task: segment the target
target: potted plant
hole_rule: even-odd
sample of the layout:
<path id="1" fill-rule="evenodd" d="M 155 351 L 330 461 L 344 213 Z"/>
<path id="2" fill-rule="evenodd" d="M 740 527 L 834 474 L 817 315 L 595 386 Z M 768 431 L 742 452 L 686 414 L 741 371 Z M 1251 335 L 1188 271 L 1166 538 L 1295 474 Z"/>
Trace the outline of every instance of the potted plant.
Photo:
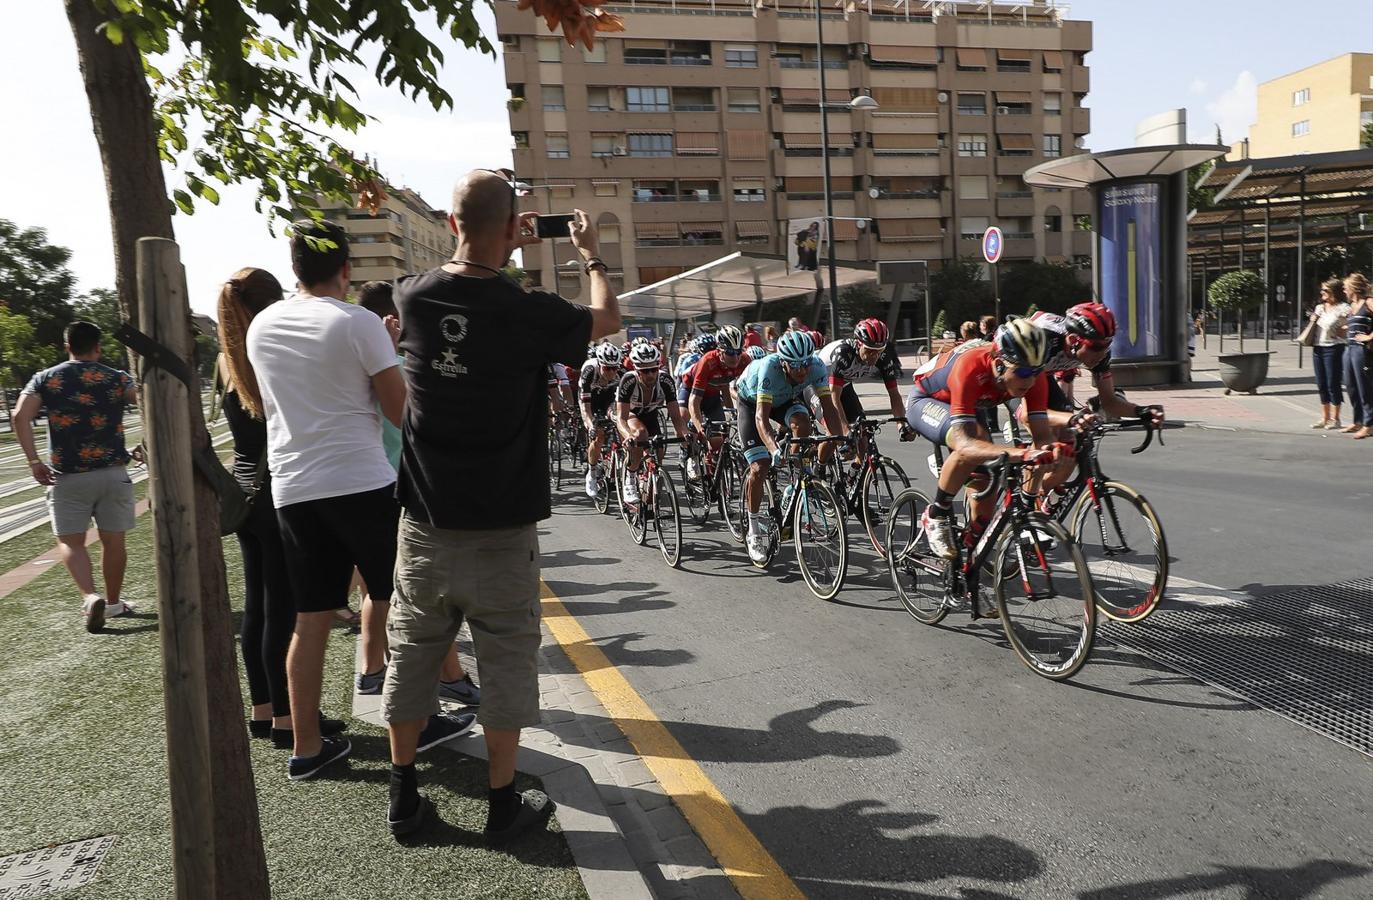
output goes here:
<path id="1" fill-rule="evenodd" d="M 1265 299 L 1265 288 L 1262 278 L 1253 271 L 1234 271 L 1221 276 L 1209 287 L 1207 295 L 1208 303 L 1223 318 L 1224 312 L 1231 311 L 1237 313 L 1239 325 L 1239 353 L 1223 354 L 1218 357 L 1219 371 L 1226 388 L 1225 393 L 1244 391 L 1253 394 L 1266 378 L 1270 355 L 1269 351 L 1246 353 L 1243 346 L 1244 317 L 1246 313 L 1256 311 Z"/>

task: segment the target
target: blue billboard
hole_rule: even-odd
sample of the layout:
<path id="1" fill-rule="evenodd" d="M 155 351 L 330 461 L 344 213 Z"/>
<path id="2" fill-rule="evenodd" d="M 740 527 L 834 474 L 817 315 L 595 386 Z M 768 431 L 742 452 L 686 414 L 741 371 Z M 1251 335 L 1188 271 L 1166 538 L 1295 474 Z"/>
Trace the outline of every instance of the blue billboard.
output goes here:
<path id="1" fill-rule="evenodd" d="M 1115 315 L 1118 330 L 1111 349 L 1114 359 L 1131 359 L 1162 356 L 1164 352 L 1162 245 L 1163 189 L 1159 182 L 1126 182 L 1103 187 L 1098 191 L 1098 262 L 1100 299 Z"/>

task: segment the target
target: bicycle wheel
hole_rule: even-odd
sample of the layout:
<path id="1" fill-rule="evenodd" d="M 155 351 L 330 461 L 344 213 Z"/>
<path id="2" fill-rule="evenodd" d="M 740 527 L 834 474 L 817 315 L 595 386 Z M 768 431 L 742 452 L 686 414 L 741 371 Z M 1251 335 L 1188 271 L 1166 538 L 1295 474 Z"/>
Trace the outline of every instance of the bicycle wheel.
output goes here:
<path id="1" fill-rule="evenodd" d="M 694 455 L 697 462 L 697 470 L 702 476 L 696 479 L 688 478 L 685 464 L 679 467 L 683 489 L 683 496 L 685 511 L 695 525 L 700 526 L 706 523 L 709 513 L 709 504 L 707 494 L 707 483 L 704 476 L 704 468 L 699 455 Z"/>
<path id="2" fill-rule="evenodd" d="M 886 540 L 885 555 L 893 588 L 908 613 L 924 624 L 935 625 L 944 619 L 948 611 L 946 602 L 948 561 L 934 556 L 930 551 L 919 522 L 930 500 L 917 489 L 907 488 L 894 499 L 885 524 Z"/>
<path id="3" fill-rule="evenodd" d="M 1041 514 L 1030 515 L 1031 526 L 1018 533 L 1012 525 L 1001 535 L 996 551 L 997 571 L 1019 575 L 994 579 L 993 591 L 1009 643 L 1024 663 L 1037 674 L 1056 681 L 1069 678 L 1081 668 L 1090 654 L 1095 631 L 1096 609 L 1090 573 L 1080 548 L 1059 523 Z"/>
<path id="4" fill-rule="evenodd" d="M 874 468 L 865 470 L 861 494 L 863 522 L 870 542 L 879 557 L 884 557 L 886 540 L 883 531 L 896 496 L 910 486 L 910 481 L 898 463 L 888 457 L 880 457 Z"/>
<path id="5" fill-rule="evenodd" d="M 602 459 L 601 475 L 596 478 L 597 493 L 594 499 L 594 506 L 601 515 L 607 513 L 610 503 L 610 492 L 614 490 L 616 482 L 613 467 L 609 465 L 607 460 Z"/>
<path id="6" fill-rule="evenodd" d="M 716 480 L 718 508 L 729 532 L 736 542 L 743 543 L 747 530 L 747 519 L 743 488 L 746 469 L 741 455 L 731 448 L 726 448 L 719 458 Z"/>
<path id="7" fill-rule="evenodd" d="M 793 506 L 793 542 L 798 562 L 804 579 L 814 595 L 821 600 L 832 600 L 842 588 L 847 568 L 847 547 L 846 532 L 838 499 L 829 486 L 817 480 L 809 483 L 797 498 Z"/>
<path id="8" fill-rule="evenodd" d="M 645 544 L 647 539 L 648 524 L 646 519 L 642 497 L 632 504 L 624 503 L 620 482 L 623 478 L 624 468 L 620 467 L 620 477 L 614 485 L 614 489 L 619 499 L 621 515 L 630 533 L 632 540 L 637 544 L 641 546 Z"/>
<path id="9" fill-rule="evenodd" d="M 750 562 L 757 568 L 764 570 L 768 568 L 779 550 L 781 541 L 780 526 L 772 511 L 778 507 L 771 477 L 763 482 L 763 496 L 761 501 L 760 508 L 765 523 L 764 527 L 768 528 L 769 543 L 766 555 L 762 561 L 754 561 L 750 556 Z M 746 506 L 743 506 L 744 513 L 746 517 Z"/>
<path id="10" fill-rule="evenodd" d="M 550 486 L 555 489 L 560 486 L 561 477 L 560 460 L 560 444 L 554 431 L 550 430 L 548 442 L 549 476 Z"/>
<path id="11" fill-rule="evenodd" d="M 1081 547 L 1091 572 L 1098 609 L 1109 618 L 1123 622 L 1138 622 L 1152 613 L 1165 593 L 1168 574 L 1168 549 L 1163 529 L 1157 515 L 1146 499 L 1131 487 L 1117 482 L 1098 482 L 1096 498 L 1084 491 L 1066 518 L 1070 532 Z"/>
<path id="12" fill-rule="evenodd" d="M 654 528 L 661 552 L 668 565 L 675 568 L 680 563 L 682 544 L 681 519 L 676 495 L 671 480 L 666 471 L 660 470 L 655 475 L 651 490 L 649 508 L 652 514 Z"/>

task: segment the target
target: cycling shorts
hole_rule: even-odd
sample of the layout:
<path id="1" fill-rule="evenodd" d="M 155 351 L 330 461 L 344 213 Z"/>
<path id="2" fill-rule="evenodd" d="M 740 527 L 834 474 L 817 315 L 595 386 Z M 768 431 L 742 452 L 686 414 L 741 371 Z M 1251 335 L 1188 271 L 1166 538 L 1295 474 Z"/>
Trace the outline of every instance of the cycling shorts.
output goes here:
<path id="1" fill-rule="evenodd" d="M 643 426 L 648 438 L 658 437 L 662 434 L 661 417 L 657 410 L 645 411 L 637 410 L 631 410 L 628 419 L 639 421 Z"/>
<path id="2" fill-rule="evenodd" d="M 768 458 L 770 453 L 758 433 L 756 419 L 757 405 L 741 398 L 736 406 L 740 440 L 746 461 L 752 464 Z M 810 416 L 809 410 L 798 397 L 785 407 L 771 407 L 769 419 L 784 428 L 789 428 L 793 418 L 797 416 Z"/>
<path id="3" fill-rule="evenodd" d="M 949 403 L 934 398 L 913 394 L 907 399 L 906 414 L 909 423 L 916 432 L 938 446 L 949 447 L 947 439 L 952 426 Z M 984 415 L 984 410 L 978 409 L 979 429 L 988 430 L 987 419 Z"/>
<path id="4" fill-rule="evenodd" d="M 707 425 L 713 424 L 722 425 L 726 422 L 722 395 L 718 394 L 702 396 L 700 400 L 702 418 Z"/>

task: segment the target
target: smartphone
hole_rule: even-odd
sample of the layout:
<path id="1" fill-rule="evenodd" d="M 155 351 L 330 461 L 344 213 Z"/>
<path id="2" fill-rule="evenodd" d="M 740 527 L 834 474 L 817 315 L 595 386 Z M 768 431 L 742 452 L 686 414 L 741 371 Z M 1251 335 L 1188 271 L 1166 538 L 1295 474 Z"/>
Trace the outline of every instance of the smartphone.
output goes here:
<path id="1" fill-rule="evenodd" d="M 537 215 L 536 234 L 540 239 L 559 238 L 569 238 L 569 225 L 574 219 L 574 214 L 553 214 L 551 215 Z"/>

